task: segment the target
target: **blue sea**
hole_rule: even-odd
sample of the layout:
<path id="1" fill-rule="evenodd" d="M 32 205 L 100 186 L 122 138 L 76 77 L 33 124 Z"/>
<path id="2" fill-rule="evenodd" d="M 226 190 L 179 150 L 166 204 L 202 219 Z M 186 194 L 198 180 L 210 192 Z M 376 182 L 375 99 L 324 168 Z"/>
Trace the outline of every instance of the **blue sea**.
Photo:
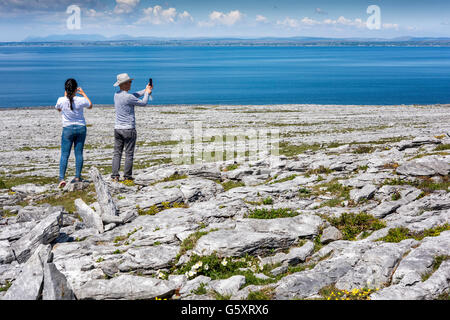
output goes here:
<path id="1" fill-rule="evenodd" d="M 378 105 L 450 103 L 450 47 L 338 47 L 216 46 L 141 46 L 27 47 L 4 47 L 0 48 L 0 107 L 53 106 L 58 97 L 64 95 L 64 81 L 68 78 L 75 78 L 95 104 L 113 104 L 115 74 L 127 72 L 135 79 L 132 89 L 137 91 L 144 88 L 150 77 L 154 79 L 153 104 L 347 104 Z"/>

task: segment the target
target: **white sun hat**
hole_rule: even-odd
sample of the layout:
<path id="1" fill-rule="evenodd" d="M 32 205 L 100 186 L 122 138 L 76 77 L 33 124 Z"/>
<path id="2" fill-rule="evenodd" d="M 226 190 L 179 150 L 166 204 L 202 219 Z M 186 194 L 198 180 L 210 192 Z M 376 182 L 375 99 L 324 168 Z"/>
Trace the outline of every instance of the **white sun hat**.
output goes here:
<path id="1" fill-rule="evenodd" d="M 113 85 L 116 87 L 128 81 L 134 80 L 134 78 L 130 78 L 128 74 L 126 73 L 121 74 L 117 75 L 117 82 Z"/>

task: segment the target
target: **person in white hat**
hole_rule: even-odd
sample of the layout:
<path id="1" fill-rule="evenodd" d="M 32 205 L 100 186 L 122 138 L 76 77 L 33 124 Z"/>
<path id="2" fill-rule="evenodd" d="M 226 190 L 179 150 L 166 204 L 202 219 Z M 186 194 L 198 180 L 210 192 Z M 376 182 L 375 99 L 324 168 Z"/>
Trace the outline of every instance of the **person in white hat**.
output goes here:
<path id="1" fill-rule="evenodd" d="M 119 181 L 120 175 L 119 173 L 121 160 L 123 151 L 125 148 L 125 157 L 124 180 L 133 180 L 132 174 L 134 153 L 136 143 L 137 135 L 135 124 L 135 115 L 134 106 L 146 106 L 153 87 L 148 84 L 144 90 L 131 94 L 128 92 L 131 88 L 131 84 L 134 79 L 130 78 L 128 74 L 125 73 L 117 75 L 117 82 L 113 85 L 116 87 L 120 87 L 120 91 L 116 92 L 114 98 L 115 110 L 116 114 L 114 135 L 115 139 L 114 152 L 112 166 L 112 173 L 111 178 L 115 181 Z M 144 96 L 142 100 L 138 99 L 143 96 Z"/>

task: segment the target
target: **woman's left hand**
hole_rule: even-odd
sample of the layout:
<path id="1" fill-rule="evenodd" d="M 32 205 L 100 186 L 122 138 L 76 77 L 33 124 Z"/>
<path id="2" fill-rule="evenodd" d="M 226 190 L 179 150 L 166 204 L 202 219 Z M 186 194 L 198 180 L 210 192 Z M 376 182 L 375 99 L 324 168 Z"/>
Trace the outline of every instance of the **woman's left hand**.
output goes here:
<path id="1" fill-rule="evenodd" d="M 77 89 L 77 93 L 79 93 L 79 94 L 84 96 L 85 94 L 85 93 L 81 87 L 78 87 Z"/>

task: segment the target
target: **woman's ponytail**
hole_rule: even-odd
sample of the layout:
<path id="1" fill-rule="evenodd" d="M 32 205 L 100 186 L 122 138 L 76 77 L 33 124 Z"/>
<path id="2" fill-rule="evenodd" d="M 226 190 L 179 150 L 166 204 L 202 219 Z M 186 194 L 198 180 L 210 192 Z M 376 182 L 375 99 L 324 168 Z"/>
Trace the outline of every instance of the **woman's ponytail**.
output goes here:
<path id="1" fill-rule="evenodd" d="M 73 112 L 73 97 L 75 96 L 78 85 L 76 81 L 76 80 L 71 78 L 71 79 L 66 80 L 65 85 L 65 90 L 67 94 L 67 98 L 69 99 L 70 103 L 70 108 Z"/>

